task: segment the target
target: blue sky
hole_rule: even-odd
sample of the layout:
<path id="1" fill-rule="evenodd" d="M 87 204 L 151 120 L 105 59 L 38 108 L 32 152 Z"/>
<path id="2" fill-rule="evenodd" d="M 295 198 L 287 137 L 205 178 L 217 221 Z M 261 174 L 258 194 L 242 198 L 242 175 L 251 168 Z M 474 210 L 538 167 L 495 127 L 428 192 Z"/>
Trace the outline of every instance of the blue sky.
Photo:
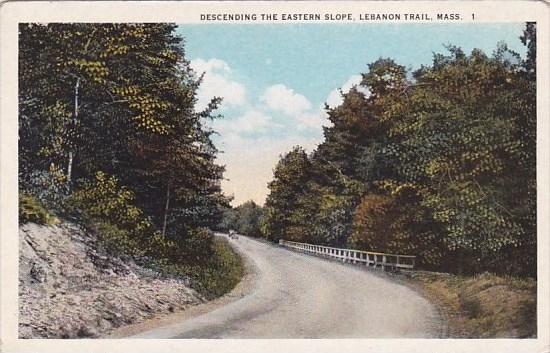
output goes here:
<path id="1" fill-rule="evenodd" d="M 220 111 L 224 118 L 213 123 L 213 128 L 221 134 L 213 140 L 223 152 L 219 157 L 219 163 L 226 165 L 227 171 L 222 186 L 225 193 L 234 196 L 234 206 L 251 199 L 262 205 L 268 192 L 267 183 L 271 180 L 273 168 L 279 157 L 298 143 L 310 151 L 322 140 L 322 125 L 329 125 L 322 107 L 326 101 L 332 106 L 337 105 L 341 100 L 337 89 L 347 90 L 360 81 L 359 73 L 367 71 L 367 65 L 380 57 L 390 57 L 409 68 L 416 69 L 422 64 L 430 64 L 433 54 L 445 52 L 445 44 L 459 45 L 468 53 L 476 47 L 489 54 L 494 51 L 498 42 L 503 41 L 524 57 L 525 49 L 519 39 L 524 25 L 520 23 L 494 24 L 419 24 L 213 24 L 181 25 L 177 31 L 184 37 L 186 54 L 196 72 L 205 74 L 204 81 L 199 93 L 199 109 L 214 95 L 225 97 Z"/>

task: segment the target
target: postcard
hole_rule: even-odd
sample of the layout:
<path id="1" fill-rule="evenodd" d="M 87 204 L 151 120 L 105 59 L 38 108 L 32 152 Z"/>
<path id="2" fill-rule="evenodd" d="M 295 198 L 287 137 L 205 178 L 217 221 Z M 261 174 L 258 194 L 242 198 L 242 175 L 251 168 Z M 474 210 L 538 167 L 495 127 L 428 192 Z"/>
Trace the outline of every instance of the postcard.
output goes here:
<path id="1" fill-rule="evenodd" d="M 1 350 L 7 352 L 165 352 L 177 350 L 184 352 L 332 352 L 336 351 L 387 352 L 545 352 L 550 349 L 549 280 L 549 147 L 549 5 L 543 2 L 507 1 L 480 2 L 390 1 L 192 1 L 172 2 L 94 1 L 7 2 L 1 4 L 1 177 Z"/>

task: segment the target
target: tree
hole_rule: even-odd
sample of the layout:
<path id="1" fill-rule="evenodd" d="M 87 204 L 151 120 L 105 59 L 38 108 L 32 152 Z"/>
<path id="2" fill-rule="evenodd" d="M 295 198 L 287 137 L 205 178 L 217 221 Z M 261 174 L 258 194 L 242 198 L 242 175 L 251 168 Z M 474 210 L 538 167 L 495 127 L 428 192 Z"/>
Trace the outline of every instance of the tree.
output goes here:
<path id="1" fill-rule="evenodd" d="M 221 206 L 229 202 L 221 193 L 220 181 L 225 169 L 215 163 L 217 151 L 210 138 L 213 132 L 204 125 L 206 120 L 215 118 L 214 112 L 221 100 L 215 97 L 203 111 L 196 111 L 197 92 L 202 78 L 194 73 L 185 57 L 182 38 L 175 34 L 175 24 L 20 24 L 20 35 L 20 166 L 21 188 L 32 189 L 38 172 L 49 174 L 63 180 L 68 189 L 84 187 L 99 172 L 115 177 L 122 186 L 129 189 L 135 197 L 135 203 L 150 219 L 154 229 L 159 229 L 162 237 L 183 238 L 190 234 L 195 234 L 198 227 L 205 227 L 217 222 L 221 216 Z"/>
<path id="2" fill-rule="evenodd" d="M 175 122 L 193 107 L 194 93 L 199 84 L 189 79 L 189 66 L 185 60 L 180 38 L 173 34 L 175 26 L 167 24 L 21 24 L 20 29 L 20 108 L 22 132 L 32 134 L 22 140 L 23 161 L 36 162 L 47 167 L 50 163 L 63 164 L 68 182 L 72 181 L 74 172 L 80 177 L 98 169 L 116 172 L 117 163 L 124 163 L 124 154 L 128 141 L 144 133 L 163 135 L 174 132 Z"/>
<path id="3" fill-rule="evenodd" d="M 353 218 L 353 231 L 349 239 L 349 247 L 369 251 L 394 253 L 417 256 L 417 265 L 427 269 L 440 269 L 445 262 L 446 250 L 442 242 L 442 230 L 438 223 L 432 220 L 430 210 L 421 206 L 419 196 L 413 187 L 402 187 L 396 193 L 369 194 L 365 196 L 355 210 Z"/>
<path id="4" fill-rule="evenodd" d="M 238 206 L 234 209 L 235 217 L 234 226 L 233 228 L 240 234 L 241 234 L 253 237 L 258 237 L 261 235 L 260 224 L 260 220 L 263 214 L 262 207 L 258 206 L 254 201 L 250 200 Z"/>
<path id="5" fill-rule="evenodd" d="M 268 239 L 277 241 L 279 239 L 296 239 L 303 236 L 303 232 L 308 232 L 308 225 L 307 216 L 303 217 L 293 213 L 293 211 L 305 189 L 305 185 L 309 178 L 309 174 L 311 169 L 311 164 L 305 151 L 302 147 L 296 146 L 289 152 L 286 155 L 282 156 L 274 170 L 274 178 L 268 185 L 270 192 L 266 200 L 262 225 L 262 234 Z"/>
<path id="6" fill-rule="evenodd" d="M 286 187 L 292 181 L 274 179 L 265 212 L 267 233 L 285 238 L 322 244 L 346 245 L 370 250 L 418 255 L 418 264 L 426 268 L 462 273 L 491 271 L 534 276 L 536 269 L 536 25 L 528 23 L 521 39 L 529 49 L 525 60 L 501 43 L 491 58 L 477 48 L 468 55 L 458 47 L 448 46 L 448 54 L 436 54 L 431 65 L 421 67 L 408 78 L 406 69 L 390 59 L 380 59 L 371 64 L 360 85 L 343 96 L 343 104 L 327 111 L 333 126 L 325 128 L 325 139 L 309 159 L 308 169 L 296 174 L 300 179 L 300 187 Z M 279 190 L 286 190 L 288 197 L 282 198 Z M 277 166 L 284 170 L 283 158 Z"/>

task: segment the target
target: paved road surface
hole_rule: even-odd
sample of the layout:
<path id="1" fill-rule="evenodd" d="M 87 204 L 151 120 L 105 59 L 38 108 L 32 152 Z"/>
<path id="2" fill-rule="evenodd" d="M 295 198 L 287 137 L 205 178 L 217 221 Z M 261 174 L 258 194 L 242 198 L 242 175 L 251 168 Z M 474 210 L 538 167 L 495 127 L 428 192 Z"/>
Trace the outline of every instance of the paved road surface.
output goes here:
<path id="1" fill-rule="evenodd" d="M 243 237 L 231 241 L 250 261 L 254 274 L 247 296 L 202 315 L 148 331 L 132 337 L 137 338 L 374 338 L 399 337 L 432 338 L 438 336 L 440 322 L 435 308 L 425 299 L 409 288 L 366 270 L 298 253 L 276 246 Z"/>

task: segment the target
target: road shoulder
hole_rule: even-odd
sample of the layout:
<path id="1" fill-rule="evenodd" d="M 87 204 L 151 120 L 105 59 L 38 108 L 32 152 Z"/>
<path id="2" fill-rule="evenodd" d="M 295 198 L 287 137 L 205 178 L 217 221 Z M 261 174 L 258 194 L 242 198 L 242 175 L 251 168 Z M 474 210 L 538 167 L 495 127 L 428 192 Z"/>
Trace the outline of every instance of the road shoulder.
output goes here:
<path id="1" fill-rule="evenodd" d="M 154 329 L 175 324 L 210 312 L 243 298 L 253 292 L 258 278 L 258 272 L 253 260 L 236 246 L 232 247 L 242 258 L 245 266 L 245 272 L 242 279 L 232 291 L 218 298 L 208 302 L 188 307 L 188 308 L 168 314 L 159 315 L 142 322 L 119 327 L 103 338 L 127 338 Z"/>

